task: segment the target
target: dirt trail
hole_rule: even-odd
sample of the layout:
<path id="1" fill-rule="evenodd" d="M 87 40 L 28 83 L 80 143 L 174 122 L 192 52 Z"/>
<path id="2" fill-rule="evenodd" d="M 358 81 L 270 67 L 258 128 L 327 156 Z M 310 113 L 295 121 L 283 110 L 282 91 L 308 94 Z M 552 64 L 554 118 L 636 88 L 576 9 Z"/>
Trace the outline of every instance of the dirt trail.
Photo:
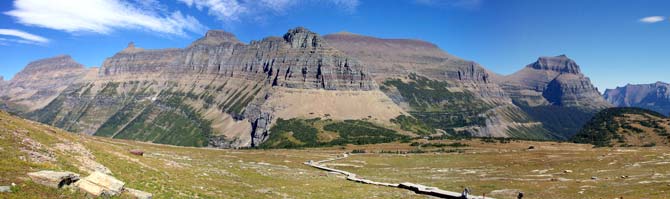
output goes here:
<path id="1" fill-rule="evenodd" d="M 381 186 L 394 187 L 413 191 L 418 194 L 428 195 L 442 198 L 455 199 L 460 199 L 462 198 L 460 193 L 442 190 L 438 188 L 425 186 L 420 184 L 416 184 L 408 182 L 398 184 L 392 183 L 378 182 L 361 178 L 359 178 L 356 174 L 349 172 L 328 167 L 322 164 L 324 163 L 344 159 L 349 157 L 349 154 L 345 154 L 337 157 L 319 161 L 311 161 L 305 162 L 306 165 L 330 172 L 338 173 L 346 176 L 348 180 L 360 183 Z M 468 196 L 467 199 L 484 199 L 484 197 L 478 196 Z M 495 198 L 485 197 L 488 199 L 493 199 Z"/>

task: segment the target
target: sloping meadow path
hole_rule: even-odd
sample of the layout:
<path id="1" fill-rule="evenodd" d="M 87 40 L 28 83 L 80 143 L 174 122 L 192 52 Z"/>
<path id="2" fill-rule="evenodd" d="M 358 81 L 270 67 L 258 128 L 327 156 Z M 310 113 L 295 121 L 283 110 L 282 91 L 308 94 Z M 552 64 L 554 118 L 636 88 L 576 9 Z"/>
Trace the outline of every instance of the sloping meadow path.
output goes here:
<path id="1" fill-rule="evenodd" d="M 323 164 L 324 163 L 343 159 L 347 158 L 351 155 L 346 153 L 345 154 L 332 158 L 324 160 L 316 161 L 311 160 L 305 163 L 305 164 L 318 169 L 330 172 L 341 174 L 345 176 L 347 180 L 365 184 L 392 187 L 410 190 L 418 194 L 428 195 L 441 198 L 454 199 L 462 199 L 462 195 L 460 193 L 443 190 L 435 187 L 424 186 L 424 185 L 407 182 L 397 184 L 397 183 L 378 182 L 361 178 L 359 178 L 356 174 L 349 172 L 328 167 Z M 468 196 L 467 199 L 494 199 L 494 198 L 478 196 Z"/>

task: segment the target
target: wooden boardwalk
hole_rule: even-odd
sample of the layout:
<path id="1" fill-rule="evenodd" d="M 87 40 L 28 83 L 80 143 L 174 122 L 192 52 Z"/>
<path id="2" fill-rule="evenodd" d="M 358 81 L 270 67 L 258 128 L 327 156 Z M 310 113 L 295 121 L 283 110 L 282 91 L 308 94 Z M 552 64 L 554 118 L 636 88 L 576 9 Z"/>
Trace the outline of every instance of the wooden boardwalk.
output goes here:
<path id="1" fill-rule="evenodd" d="M 348 158 L 350 154 L 343 154 L 342 156 L 334 158 L 318 161 L 311 161 L 305 162 L 305 164 L 325 171 L 342 174 L 346 176 L 346 179 L 352 181 L 360 183 L 380 186 L 393 187 L 410 190 L 418 194 L 428 195 L 441 198 L 454 199 L 462 199 L 461 194 L 456 192 L 447 191 L 434 187 L 424 186 L 424 185 L 407 182 L 398 184 L 392 183 L 378 182 L 361 178 L 359 178 L 356 174 L 349 172 L 328 167 L 322 163 Z M 484 199 L 484 197 L 480 196 L 468 196 L 467 199 Z M 486 197 L 486 199 L 493 199 L 495 198 Z"/>

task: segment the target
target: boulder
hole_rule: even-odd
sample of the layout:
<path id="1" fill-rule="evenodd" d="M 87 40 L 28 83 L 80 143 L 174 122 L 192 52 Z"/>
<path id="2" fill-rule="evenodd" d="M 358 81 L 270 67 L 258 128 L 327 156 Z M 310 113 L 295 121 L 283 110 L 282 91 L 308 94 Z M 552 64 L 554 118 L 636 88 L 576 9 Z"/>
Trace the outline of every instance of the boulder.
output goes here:
<path id="1" fill-rule="evenodd" d="M 11 187 L 9 186 L 0 186 L 0 193 L 4 193 L 7 192 L 7 193 L 11 192 Z"/>
<path id="2" fill-rule="evenodd" d="M 33 181 L 39 184 L 55 188 L 60 188 L 66 185 L 68 185 L 79 180 L 79 175 L 71 172 L 61 172 L 45 170 L 43 171 L 28 173 L 28 175 L 31 179 Z"/>
<path id="3" fill-rule="evenodd" d="M 81 190 L 85 192 L 94 196 L 113 196 L 117 195 L 121 193 L 125 184 L 125 183 L 111 176 L 97 171 L 77 182 L 75 185 Z"/>
<path id="4" fill-rule="evenodd" d="M 143 156 L 144 152 L 144 151 L 136 149 L 135 149 L 128 151 L 132 154 L 140 156 Z"/>
<path id="5" fill-rule="evenodd" d="M 150 193 L 149 193 L 142 191 L 130 188 L 125 188 L 124 190 L 130 195 L 138 199 L 152 199 L 153 195 Z"/>

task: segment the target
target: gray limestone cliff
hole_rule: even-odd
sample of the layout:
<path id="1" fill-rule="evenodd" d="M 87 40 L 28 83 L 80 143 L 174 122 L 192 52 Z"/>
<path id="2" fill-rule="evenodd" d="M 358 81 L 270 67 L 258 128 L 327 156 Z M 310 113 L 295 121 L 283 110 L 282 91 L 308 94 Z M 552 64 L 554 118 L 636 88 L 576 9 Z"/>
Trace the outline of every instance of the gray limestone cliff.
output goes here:
<path id="1" fill-rule="evenodd" d="M 304 28 L 299 27 L 288 31 L 282 38 L 274 37 L 269 37 L 259 41 L 253 41 L 247 45 L 240 42 L 230 33 L 219 31 L 209 31 L 204 38 L 199 39 L 185 49 L 173 49 L 151 50 L 141 49 L 131 46 L 104 61 L 99 76 L 130 75 L 139 75 L 147 73 L 160 73 L 168 75 L 180 75 L 192 73 L 199 73 L 220 75 L 255 80 L 264 80 L 273 86 L 279 86 L 293 88 L 339 90 L 371 90 L 376 88 L 368 73 L 358 61 L 350 58 L 328 45 L 319 35 Z"/>
<path id="2" fill-rule="evenodd" d="M 535 62 L 528 65 L 523 69 L 513 74 L 503 77 L 498 80 L 505 90 L 518 103 L 529 106 L 536 106 L 551 105 L 573 107 L 579 107 L 592 110 L 597 110 L 612 106 L 604 100 L 595 86 L 593 86 L 589 78 L 582 74 L 579 66 L 571 59 L 564 55 L 552 57 L 541 57 Z"/>

